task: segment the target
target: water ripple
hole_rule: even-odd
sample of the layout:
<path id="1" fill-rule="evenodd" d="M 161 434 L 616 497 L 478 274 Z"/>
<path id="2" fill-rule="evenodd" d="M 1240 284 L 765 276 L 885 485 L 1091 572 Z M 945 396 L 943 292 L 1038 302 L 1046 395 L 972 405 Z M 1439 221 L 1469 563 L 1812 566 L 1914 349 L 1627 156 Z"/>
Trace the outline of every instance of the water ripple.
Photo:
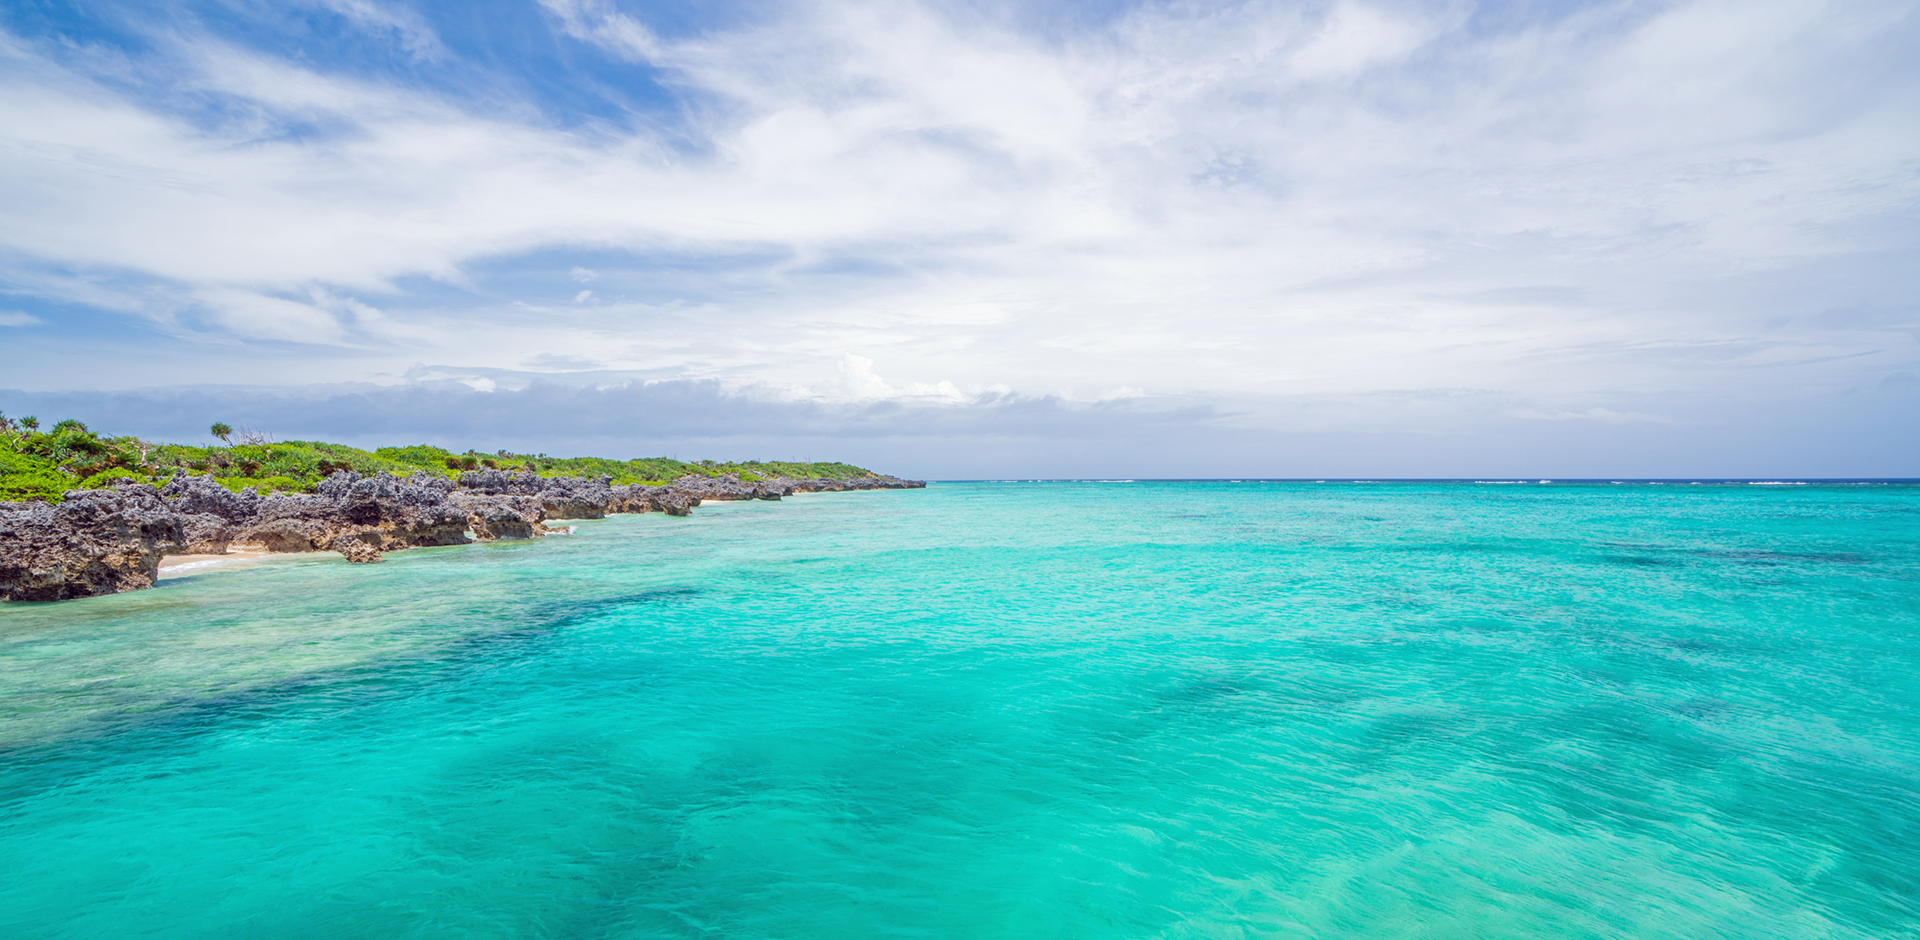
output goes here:
<path id="1" fill-rule="evenodd" d="M 968 485 L 735 506 L 690 521 L 630 516 L 582 524 L 575 539 L 402 553 L 371 569 L 306 558 L 184 578 L 143 594 L 0 610 L 0 843 L 10 862 L 0 904 L 5 936 L 996 937 L 1880 937 L 1910 935 L 1920 913 L 1920 539 L 1908 524 L 1920 495 L 1900 487 L 1502 487 L 1144 484 Z"/>

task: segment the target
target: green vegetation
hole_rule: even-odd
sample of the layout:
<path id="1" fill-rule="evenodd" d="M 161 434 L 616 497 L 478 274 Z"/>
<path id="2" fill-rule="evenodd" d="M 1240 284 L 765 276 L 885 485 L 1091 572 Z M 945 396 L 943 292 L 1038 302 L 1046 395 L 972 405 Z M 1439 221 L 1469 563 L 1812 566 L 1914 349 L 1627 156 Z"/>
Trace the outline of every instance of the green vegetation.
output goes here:
<path id="1" fill-rule="evenodd" d="M 150 443 L 131 436 L 102 436 L 75 419 L 62 420 L 43 434 L 35 417 L 11 419 L 0 413 L 0 500 L 58 502 L 66 490 L 107 486 L 112 480 L 129 479 L 160 483 L 178 473 L 208 473 L 233 490 L 312 492 L 322 478 L 340 469 L 365 474 L 387 471 L 403 476 L 418 470 L 449 476 L 472 469 L 533 470 L 544 476 L 611 477 L 614 484 L 661 484 L 689 475 L 713 477 L 731 473 L 748 482 L 774 477 L 850 479 L 876 475 L 850 464 L 767 461 L 689 463 L 662 457 L 621 461 L 594 457 L 555 458 L 542 454 L 517 454 L 506 451 L 457 453 L 431 445 L 379 448 L 371 452 L 343 445 L 312 441 L 269 442 L 261 433 L 241 429 L 238 442 L 209 447 Z M 232 426 L 216 421 L 210 433 L 228 443 L 237 434 Z"/>

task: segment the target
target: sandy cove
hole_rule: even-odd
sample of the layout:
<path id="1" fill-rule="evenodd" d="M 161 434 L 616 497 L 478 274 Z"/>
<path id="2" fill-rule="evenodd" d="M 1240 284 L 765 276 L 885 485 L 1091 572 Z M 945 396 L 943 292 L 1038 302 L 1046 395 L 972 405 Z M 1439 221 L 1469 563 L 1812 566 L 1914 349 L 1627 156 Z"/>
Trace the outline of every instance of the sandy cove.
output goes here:
<path id="1" fill-rule="evenodd" d="M 182 576 L 213 568 L 243 567 L 270 555 L 264 551 L 230 551 L 223 554 L 189 554 L 163 556 L 158 568 L 158 578 L 163 579 Z"/>

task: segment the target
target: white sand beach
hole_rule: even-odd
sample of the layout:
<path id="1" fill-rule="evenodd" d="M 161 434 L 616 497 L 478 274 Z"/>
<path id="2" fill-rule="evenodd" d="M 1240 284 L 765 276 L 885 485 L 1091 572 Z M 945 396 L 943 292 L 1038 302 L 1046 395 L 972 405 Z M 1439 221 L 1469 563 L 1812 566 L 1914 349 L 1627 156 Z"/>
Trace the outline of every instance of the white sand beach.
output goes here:
<path id="1" fill-rule="evenodd" d="M 216 568 L 242 567 L 254 563 L 270 554 L 263 551 L 231 551 L 225 554 L 193 554 L 171 555 L 164 557 L 159 566 L 158 577 L 164 579 Z"/>

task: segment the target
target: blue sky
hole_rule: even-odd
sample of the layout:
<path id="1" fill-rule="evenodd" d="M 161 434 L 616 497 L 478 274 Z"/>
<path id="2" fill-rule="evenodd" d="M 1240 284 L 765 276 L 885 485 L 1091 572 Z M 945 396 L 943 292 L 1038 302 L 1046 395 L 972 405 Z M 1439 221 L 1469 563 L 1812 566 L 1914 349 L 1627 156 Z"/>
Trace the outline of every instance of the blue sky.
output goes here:
<path id="1" fill-rule="evenodd" d="M 638 3 L 619 0 L 26 3 L 0 10 L 0 410 L 87 418 L 107 430 L 189 440 L 216 417 L 295 437 L 641 455 L 847 458 L 922 476 L 1452 476 L 1920 476 L 1920 13 L 1915 2 L 804 3 Z"/>

